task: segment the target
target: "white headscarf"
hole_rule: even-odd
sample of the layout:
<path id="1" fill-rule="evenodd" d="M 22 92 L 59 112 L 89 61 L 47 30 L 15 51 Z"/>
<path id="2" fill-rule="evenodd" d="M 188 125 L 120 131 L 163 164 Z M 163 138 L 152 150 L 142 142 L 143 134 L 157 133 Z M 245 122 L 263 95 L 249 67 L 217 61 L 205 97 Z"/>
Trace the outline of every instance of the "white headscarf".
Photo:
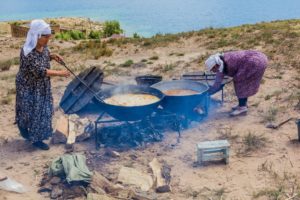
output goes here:
<path id="1" fill-rule="evenodd" d="M 31 22 L 29 32 L 28 30 L 26 41 L 23 47 L 24 53 L 25 57 L 26 56 L 36 47 L 38 39 L 44 34 L 44 35 L 48 35 L 51 34 L 51 30 L 50 25 L 45 22 L 44 20 L 36 19 Z"/>
<path id="2" fill-rule="evenodd" d="M 219 65 L 219 72 L 223 72 L 224 68 L 224 63 L 220 57 L 221 56 L 224 54 L 218 53 L 213 55 L 212 55 L 205 61 L 205 65 L 206 65 L 208 71 L 211 71 L 212 69 L 215 65 Z"/>

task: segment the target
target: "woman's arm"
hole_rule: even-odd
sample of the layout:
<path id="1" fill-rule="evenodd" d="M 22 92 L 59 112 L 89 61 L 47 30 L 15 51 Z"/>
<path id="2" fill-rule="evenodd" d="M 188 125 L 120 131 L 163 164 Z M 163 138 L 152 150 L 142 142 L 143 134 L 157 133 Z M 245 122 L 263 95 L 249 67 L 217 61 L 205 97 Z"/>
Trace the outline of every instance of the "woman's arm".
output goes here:
<path id="1" fill-rule="evenodd" d="M 208 93 L 212 95 L 213 94 L 217 92 L 220 88 L 223 80 L 224 78 L 224 74 L 220 72 L 217 72 L 216 74 L 216 78 L 214 84 L 211 86 L 210 87 L 208 91 Z"/>
<path id="2" fill-rule="evenodd" d="M 46 71 L 46 75 L 49 76 L 55 76 L 68 77 L 70 76 L 70 72 L 66 70 L 55 70 L 47 69 Z"/>

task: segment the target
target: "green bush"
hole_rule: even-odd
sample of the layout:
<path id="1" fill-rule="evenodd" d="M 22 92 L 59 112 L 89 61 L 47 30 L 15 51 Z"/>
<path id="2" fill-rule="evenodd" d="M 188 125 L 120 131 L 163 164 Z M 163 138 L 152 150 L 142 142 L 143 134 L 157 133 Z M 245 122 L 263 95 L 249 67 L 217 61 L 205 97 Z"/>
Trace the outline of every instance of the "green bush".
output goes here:
<path id="1" fill-rule="evenodd" d="M 70 32 L 71 38 L 75 40 L 85 39 L 85 34 L 84 36 L 83 32 L 77 30 L 73 30 L 71 31 Z"/>
<path id="2" fill-rule="evenodd" d="M 79 40 L 84 39 L 86 38 L 84 33 L 78 30 L 72 30 L 70 31 L 62 32 L 57 34 L 55 37 L 57 39 L 66 40 L 64 41 L 73 40 Z"/>
<path id="3" fill-rule="evenodd" d="M 123 30 L 122 30 L 118 21 L 112 20 L 114 21 L 107 21 L 104 23 L 103 34 L 105 37 L 109 37 L 113 35 L 114 34 L 119 34 L 123 33 Z"/>
<path id="4" fill-rule="evenodd" d="M 142 38 L 136 33 L 134 33 L 133 36 L 133 38 L 140 39 L 138 38 Z"/>
<path id="5" fill-rule="evenodd" d="M 102 36 L 104 34 L 100 31 L 93 31 L 93 30 L 89 33 L 88 38 L 91 39 L 100 39 Z"/>
<path id="6" fill-rule="evenodd" d="M 134 62 L 132 60 L 128 60 L 126 61 L 122 64 L 119 66 L 124 67 L 130 67 Z"/>

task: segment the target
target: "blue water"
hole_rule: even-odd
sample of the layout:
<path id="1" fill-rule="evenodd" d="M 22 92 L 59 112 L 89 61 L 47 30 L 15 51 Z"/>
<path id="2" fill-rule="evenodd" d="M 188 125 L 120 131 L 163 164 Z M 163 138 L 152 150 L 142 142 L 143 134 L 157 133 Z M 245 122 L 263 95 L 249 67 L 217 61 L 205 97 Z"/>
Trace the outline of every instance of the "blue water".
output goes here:
<path id="1" fill-rule="evenodd" d="M 225 0 L 3 0 L 0 5 L 0 21 L 41 18 L 72 16 L 88 17 L 94 20 L 104 21 L 105 20 L 118 20 L 125 31 L 125 35 L 131 35 L 135 32 L 146 37 L 159 33 L 172 33 L 196 30 L 209 27 L 224 27 L 235 26 L 243 24 L 254 23 L 265 21 L 300 18 L 300 0 Z"/>

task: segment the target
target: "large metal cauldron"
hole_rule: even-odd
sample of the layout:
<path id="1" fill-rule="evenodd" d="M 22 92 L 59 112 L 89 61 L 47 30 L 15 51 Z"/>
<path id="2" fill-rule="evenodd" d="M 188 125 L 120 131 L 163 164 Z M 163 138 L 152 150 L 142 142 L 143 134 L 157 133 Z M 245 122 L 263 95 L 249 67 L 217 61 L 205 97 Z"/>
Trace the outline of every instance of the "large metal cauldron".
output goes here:
<path id="1" fill-rule="evenodd" d="M 105 112 L 106 112 L 113 117 L 119 120 L 126 121 L 133 121 L 142 119 L 150 115 L 159 105 L 164 97 L 164 94 L 160 91 L 154 88 L 146 87 L 148 86 L 130 85 L 126 85 L 122 86 L 115 86 L 104 90 L 99 92 L 98 95 L 101 99 L 105 99 L 118 94 L 129 94 L 127 93 L 136 94 L 148 94 L 153 95 L 159 98 L 160 100 L 154 103 L 141 106 L 120 106 L 108 104 L 104 102 L 97 102 L 102 105 L 101 106 Z"/>
<path id="2" fill-rule="evenodd" d="M 163 92 L 169 90 L 193 90 L 199 92 L 196 94 L 187 95 L 179 96 L 174 96 L 166 95 L 165 93 L 165 98 L 162 100 L 161 105 L 164 109 L 168 110 L 175 113 L 180 113 L 184 114 L 188 113 L 193 112 L 193 109 L 199 105 L 202 105 L 206 109 L 208 106 L 208 101 L 209 97 L 207 92 L 209 88 L 206 84 L 187 80 L 175 80 L 171 81 L 163 81 L 150 86 L 157 89 Z"/>

